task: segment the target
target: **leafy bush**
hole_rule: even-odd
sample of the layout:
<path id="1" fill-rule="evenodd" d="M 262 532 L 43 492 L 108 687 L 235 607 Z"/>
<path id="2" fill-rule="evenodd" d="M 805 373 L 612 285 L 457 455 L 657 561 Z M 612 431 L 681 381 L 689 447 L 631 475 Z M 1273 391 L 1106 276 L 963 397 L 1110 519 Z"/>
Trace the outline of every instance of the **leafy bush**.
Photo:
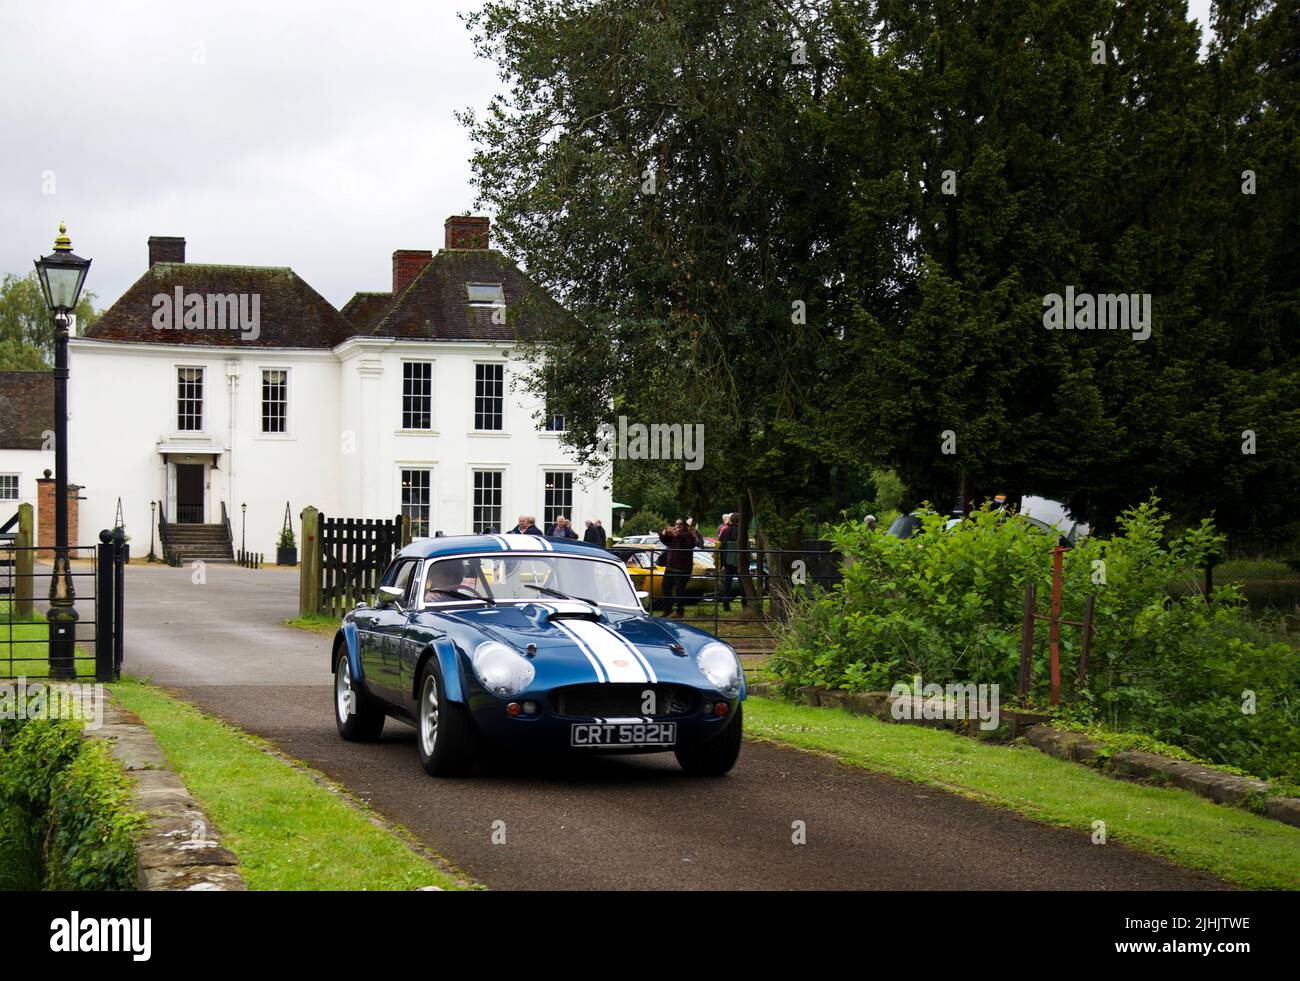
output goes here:
<path id="1" fill-rule="evenodd" d="M 293 548 L 296 547 L 296 540 L 295 535 L 291 527 L 286 526 L 282 530 L 277 541 L 277 547 L 283 549 Z"/>
<path id="2" fill-rule="evenodd" d="M 131 835 L 141 818 L 128 810 L 129 790 L 124 773 L 103 743 L 82 739 L 78 724 L 65 719 L 0 720 L 0 857 L 9 874 L 4 877 L 16 887 L 67 890 L 132 889 L 135 885 L 135 860 Z"/>
<path id="3" fill-rule="evenodd" d="M 47 863 L 47 887 L 56 890 L 86 890 L 131 889 L 135 887 L 135 854 L 131 833 L 140 821 L 139 816 L 129 811 L 130 791 L 123 771 L 105 744 L 99 741 L 83 742 L 80 754 L 54 780 L 49 816 L 52 832 Z"/>
<path id="4" fill-rule="evenodd" d="M 635 535 L 658 533 L 669 523 L 663 516 L 652 510 L 642 510 L 634 513 L 626 521 L 618 533 L 623 537 Z"/>
<path id="5" fill-rule="evenodd" d="M 1081 621 L 1087 595 L 1095 594 L 1094 637 L 1087 683 L 1076 691 L 1072 681 L 1081 646 L 1081 630 L 1066 625 L 1061 628 L 1061 660 L 1066 717 L 1143 732 L 1208 759 L 1268 776 L 1296 779 L 1300 769 L 1300 655 L 1249 620 L 1236 587 L 1219 587 L 1208 605 L 1193 584 L 1176 600 L 1166 588 L 1221 547 L 1222 539 L 1208 519 L 1166 542 L 1167 519 L 1154 499 L 1121 515 L 1113 539 L 1087 539 L 1064 555 L 1062 618 Z M 790 687 L 808 684 L 851 690 L 883 689 L 921 673 L 926 682 L 1000 684 L 1006 701 L 1018 686 L 1020 632 L 1026 583 L 1038 584 L 1038 612 L 1049 613 L 1053 539 L 1021 518 L 983 510 L 946 532 L 944 515 L 927 515 L 920 533 L 904 541 L 856 524 L 838 527 L 831 537 L 847 561 L 842 584 L 800 608 L 784 631 L 770 667 Z M 1031 698 L 1040 705 L 1048 701 L 1047 623 L 1038 622 Z M 1248 692 L 1254 692 L 1255 713 L 1241 711 Z"/>

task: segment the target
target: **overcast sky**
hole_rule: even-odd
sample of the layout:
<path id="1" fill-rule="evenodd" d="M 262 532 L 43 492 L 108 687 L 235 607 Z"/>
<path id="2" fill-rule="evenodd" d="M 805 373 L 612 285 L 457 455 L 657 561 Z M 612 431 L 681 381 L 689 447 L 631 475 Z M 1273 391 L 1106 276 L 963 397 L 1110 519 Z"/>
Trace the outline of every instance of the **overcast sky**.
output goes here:
<path id="1" fill-rule="evenodd" d="M 441 248 L 444 218 L 472 207 L 468 139 L 452 113 L 484 106 L 500 85 L 494 65 L 476 58 L 458 11 L 476 8 L 482 0 L 274 0 L 175 0 L 171 2 L 66 0 L 55 3 L 0 0 L 0 273 L 30 271 L 32 259 L 48 251 L 60 220 L 67 220 L 75 250 L 95 260 L 87 284 L 105 307 L 145 270 L 149 235 L 184 235 L 189 261 L 291 266 L 337 307 L 356 291 L 388 289 L 394 248 Z M 1209 0 L 1192 0 L 1190 14 L 1205 23 Z"/>

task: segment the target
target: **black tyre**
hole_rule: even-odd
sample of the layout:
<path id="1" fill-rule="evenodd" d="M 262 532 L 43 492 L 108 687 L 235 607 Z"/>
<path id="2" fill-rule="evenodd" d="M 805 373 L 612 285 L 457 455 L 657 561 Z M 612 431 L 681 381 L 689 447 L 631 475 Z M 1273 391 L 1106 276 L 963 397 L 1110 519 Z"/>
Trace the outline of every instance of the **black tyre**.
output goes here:
<path id="1" fill-rule="evenodd" d="M 697 776 L 721 776 L 729 772 L 737 762 L 743 738 L 743 706 L 738 704 L 735 714 L 724 732 L 708 742 L 695 746 L 677 749 L 674 754 L 685 773 Z"/>
<path id="2" fill-rule="evenodd" d="M 334 703 L 337 729 L 342 738 L 349 741 L 366 742 L 378 739 L 384 726 L 385 713 L 361 688 L 353 679 L 347 651 L 340 649 L 335 671 L 335 694 Z"/>
<path id="3" fill-rule="evenodd" d="M 431 656 L 423 668 L 418 685 L 417 722 L 417 746 L 422 767 L 431 776 L 444 777 L 464 775 L 473 767 L 478 755 L 478 735 L 466 706 L 448 701 L 445 695 L 445 688 L 440 665 L 436 656 Z"/>

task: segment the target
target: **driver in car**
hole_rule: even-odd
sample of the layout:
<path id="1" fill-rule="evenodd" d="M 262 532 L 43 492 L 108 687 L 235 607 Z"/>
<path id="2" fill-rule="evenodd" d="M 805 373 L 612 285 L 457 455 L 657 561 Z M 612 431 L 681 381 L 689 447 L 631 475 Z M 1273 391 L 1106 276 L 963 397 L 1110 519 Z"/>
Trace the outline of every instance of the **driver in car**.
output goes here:
<path id="1" fill-rule="evenodd" d="M 447 591 L 453 591 L 462 585 L 466 575 L 463 560 L 444 560 L 435 563 L 431 566 L 426 579 L 425 602 L 438 602 L 447 600 Z"/>

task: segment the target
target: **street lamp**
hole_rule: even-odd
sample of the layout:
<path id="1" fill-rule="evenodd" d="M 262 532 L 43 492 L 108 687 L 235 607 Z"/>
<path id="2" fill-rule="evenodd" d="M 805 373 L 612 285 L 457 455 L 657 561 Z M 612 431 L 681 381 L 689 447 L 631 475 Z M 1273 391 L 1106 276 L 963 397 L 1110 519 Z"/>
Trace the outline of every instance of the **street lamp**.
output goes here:
<path id="1" fill-rule="evenodd" d="M 246 516 L 247 504 L 242 502 L 241 507 L 241 552 L 246 551 Z"/>
<path id="2" fill-rule="evenodd" d="M 50 607 L 48 611 L 50 678 L 75 678 L 74 650 L 77 616 L 70 570 L 68 532 L 68 455 L 67 432 L 68 328 L 76 307 L 91 261 L 74 255 L 65 224 L 61 222 L 53 253 L 35 261 L 45 300 L 54 320 L 55 362 L 54 370 L 55 390 L 55 556 L 49 596 Z"/>

